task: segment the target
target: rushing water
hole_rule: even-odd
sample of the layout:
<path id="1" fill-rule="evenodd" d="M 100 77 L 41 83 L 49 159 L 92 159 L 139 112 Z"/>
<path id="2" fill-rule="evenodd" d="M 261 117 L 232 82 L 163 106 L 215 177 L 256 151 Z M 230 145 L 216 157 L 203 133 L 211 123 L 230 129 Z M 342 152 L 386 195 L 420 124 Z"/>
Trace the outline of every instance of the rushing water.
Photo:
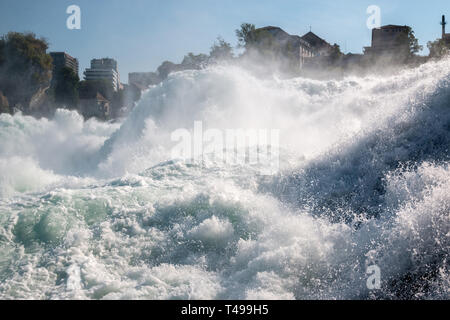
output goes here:
<path id="1" fill-rule="evenodd" d="M 75 112 L 59 109 L 52 120 L 0 114 L 0 298 L 55 299 L 301 299 L 449 299 L 450 204 L 450 59 L 386 77 L 349 78 L 339 81 L 257 79 L 237 67 L 221 67 L 173 74 L 164 83 L 149 90 L 123 123 L 86 122 Z M 171 133 L 178 128 L 192 129 L 195 121 L 202 121 L 204 127 L 222 130 L 256 128 L 280 130 L 280 170 L 272 176 L 261 176 L 256 166 L 197 162 L 191 163 L 171 158 Z M 381 290 L 368 290 L 366 268 L 375 264 L 381 269 Z"/>

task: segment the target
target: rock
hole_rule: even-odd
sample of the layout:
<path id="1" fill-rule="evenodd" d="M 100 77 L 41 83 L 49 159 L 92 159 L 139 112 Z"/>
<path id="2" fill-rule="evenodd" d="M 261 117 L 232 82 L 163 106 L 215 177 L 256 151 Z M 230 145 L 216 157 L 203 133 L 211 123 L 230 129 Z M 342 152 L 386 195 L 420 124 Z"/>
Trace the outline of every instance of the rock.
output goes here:
<path id="1" fill-rule="evenodd" d="M 4 93 L 0 91 L 0 113 L 11 113 L 11 112 L 8 99 L 2 94 Z"/>

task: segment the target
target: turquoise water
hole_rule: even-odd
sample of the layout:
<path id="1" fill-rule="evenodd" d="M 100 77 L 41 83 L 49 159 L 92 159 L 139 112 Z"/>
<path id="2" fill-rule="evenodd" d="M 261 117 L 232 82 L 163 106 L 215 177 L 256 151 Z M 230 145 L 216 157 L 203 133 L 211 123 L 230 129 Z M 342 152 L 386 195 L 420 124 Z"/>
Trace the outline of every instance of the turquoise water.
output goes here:
<path id="1" fill-rule="evenodd" d="M 164 83 L 149 90 L 128 117 L 119 123 L 86 122 L 75 112 L 58 110 L 53 120 L 38 120 L 18 114 L 0 116 L 0 299 L 377 299 L 449 299 L 450 168 L 449 163 L 450 119 L 450 59 L 387 77 L 348 78 L 338 81 L 258 79 L 236 67 L 221 67 L 173 74 Z M 180 128 L 192 129 L 195 121 L 202 121 L 204 127 L 217 129 L 258 128 L 280 130 L 280 169 L 273 176 L 260 176 L 260 167 L 254 165 L 192 162 L 171 158 L 171 132 Z M 381 269 L 381 289 L 367 289 L 367 267 L 375 264 Z"/>

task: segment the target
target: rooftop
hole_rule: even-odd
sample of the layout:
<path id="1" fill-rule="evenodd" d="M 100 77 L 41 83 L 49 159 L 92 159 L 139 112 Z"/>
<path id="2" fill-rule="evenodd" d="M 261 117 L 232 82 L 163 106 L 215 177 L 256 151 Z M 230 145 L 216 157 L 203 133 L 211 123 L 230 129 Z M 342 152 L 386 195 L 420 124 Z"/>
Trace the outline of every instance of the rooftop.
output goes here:
<path id="1" fill-rule="evenodd" d="M 280 28 L 278 27 L 271 26 L 267 26 L 257 29 L 257 30 L 261 31 L 265 31 L 270 33 L 275 36 L 280 37 L 289 37 L 290 35 L 286 32 Z"/>
<path id="2" fill-rule="evenodd" d="M 280 41 L 293 44 L 301 44 L 307 47 L 311 46 L 309 42 L 296 35 L 291 35 L 282 29 L 278 27 L 271 26 L 267 26 L 265 27 L 259 28 L 256 30 L 260 31 L 264 31 L 269 33 Z"/>
<path id="3" fill-rule="evenodd" d="M 314 47 L 326 47 L 331 46 L 328 42 L 318 36 L 312 32 L 311 31 L 301 37 L 302 39 L 306 41 Z"/>
<path id="4" fill-rule="evenodd" d="M 382 26 L 379 28 L 376 29 L 390 29 L 405 28 L 410 28 L 406 25 L 394 25 L 391 24 L 389 25 Z"/>
<path id="5" fill-rule="evenodd" d="M 73 59 L 77 59 L 73 57 L 66 52 L 50 52 L 49 54 L 52 56 L 56 56 L 60 55 L 61 56 L 63 55 Z"/>

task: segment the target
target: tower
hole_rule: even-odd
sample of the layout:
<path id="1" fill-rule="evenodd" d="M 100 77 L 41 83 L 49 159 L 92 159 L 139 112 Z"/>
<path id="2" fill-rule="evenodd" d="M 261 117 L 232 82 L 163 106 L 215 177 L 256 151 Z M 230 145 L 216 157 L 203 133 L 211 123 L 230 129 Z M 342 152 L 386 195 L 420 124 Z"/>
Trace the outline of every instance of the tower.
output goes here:
<path id="1" fill-rule="evenodd" d="M 113 59 L 107 58 L 103 58 L 101 59 L 95 59 L 91 60 L 91 68 L 86 69 L 84 73 L 85 77 L 85 80 L 106 80 L 110 82 L 115 92 L 120 89 L 120 78 L 118 70 L 117 61 Z"/>
<path id="2" fill-rule="evenodd" d="M 442 29 L 442 39 L 446 38 L 445 37 L 445 26 L 447 23 L 445 19 L 445 15 L 443 15 L 442 18 L 442 23 L 441 21 Z"/>

